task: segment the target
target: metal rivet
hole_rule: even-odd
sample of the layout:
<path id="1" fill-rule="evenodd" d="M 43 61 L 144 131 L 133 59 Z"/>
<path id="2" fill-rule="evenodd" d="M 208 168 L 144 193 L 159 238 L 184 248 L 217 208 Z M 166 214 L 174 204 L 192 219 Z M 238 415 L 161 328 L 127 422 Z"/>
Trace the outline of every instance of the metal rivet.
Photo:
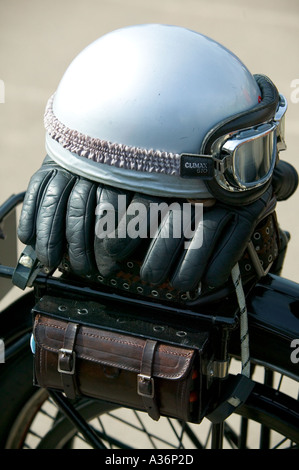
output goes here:
<path id="1" fill-rule="evenodd" d="M 138 286 L 137 289 L 137 290 L 139 293 L 143 293 L 143 289 L 144 290 L 142 287 Z"/>
<path id="2" fill-rule="evenodd" d="M 80 308 L 82 309 L 77 309 L 77 313 L 80 315 L 84 315 L 88 314 L 88 309 L 84 308 Z"/>
<path id="3" fill-rule="evenodd" d="M 117 285 L 117 281 L 115 279 L 111 279 L 110 282 L 113 286 L 116 286 Z"/>
<path id="4" fill-rule="evenodd" d="M 173 297 L 174 296 L 170 293 L 167 293 L 166 296 L 168 299 L 172 299 Z"/>
<path id="5" fill-rule="evenodd" d="M 180 331 L 176 332 L 176 335 L 179 337 L 183 337 L 187 335 L 187 333 L 183 331 Z"/>
<path id="6" fill-rule="evenodd" d="M 157 297 L 159 295 L 158 291 L 154 290 L 152 290 L 151 293 L 154 297 Z"/>
<path id="7" fill-rule="evenodd" d="M 103 282 L 104 281 L 104 277 L 100 275 L 97 276 L 98 281 Z"/>
<path id="8" fill-rule="evenodd" d="M 259 240 L 261 237 L 260 233 L 258 232 L 256 232 L 256 234 L 255 232 L 253 236 L 255 240 Z"/>
<path id="9" fill-rule="evenodd" d="M 126 289 L 129 289 L 130 287 L 131 286 L 127 283 L 123 283 L 123 287 Z"/>
<path id="10" fill-rule="evenodd" d="M 62 312 L 67 310 L 67 307 L 63 305 L 60 305 L 58 308 L 58 310 Z"/>
<path id="11" fill-rule="evenodd" d="M 163 332 L 165 329 L 165 327 L 158 325 L 157 325 L 153 327 L 153 330 L 156 332 Z"/>
<path id="12" fill-rule="evenodd" d="M 246 271 L 250 271 L 251 269 L 251 265 L 250 264 L 246 264 L 245 267 L 245 269 Z"/>
<path id="13" fill-rule="evenodd" d="M 127 265 L 129 268 L 133 268 L 134 267 L 134 263 L 130 261 L 129 262 L 128 260 Z"/>

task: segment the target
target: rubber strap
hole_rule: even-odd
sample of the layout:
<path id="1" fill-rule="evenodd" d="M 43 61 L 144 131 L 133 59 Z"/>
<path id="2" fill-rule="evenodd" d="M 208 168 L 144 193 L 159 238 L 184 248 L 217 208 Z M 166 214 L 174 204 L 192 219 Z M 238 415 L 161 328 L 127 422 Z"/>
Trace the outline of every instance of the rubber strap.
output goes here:
<path id="1" fill-rule="evenodd" d="M 238 262 L 232 269 L 232 278 L 235 288 L 240 310 L 240 331 L 241 351 L 242 375 L 245 375 L 246 377 L 250 377 L 250 362 L 249 341 L 248 320 L 247 313 L 247 309 L 245 296 L 242 284 L 241 276 Z"/>

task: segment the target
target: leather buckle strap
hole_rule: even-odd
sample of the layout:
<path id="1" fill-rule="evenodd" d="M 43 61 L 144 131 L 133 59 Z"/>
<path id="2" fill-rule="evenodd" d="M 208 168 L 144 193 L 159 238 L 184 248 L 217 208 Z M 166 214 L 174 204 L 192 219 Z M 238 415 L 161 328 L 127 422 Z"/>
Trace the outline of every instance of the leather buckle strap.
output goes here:
<path id="1" fill-rule="evenodd" d="M 138 394 L 143 397 L 155 398 L 154 397 L 155 393 L 154 386 L 154 379 L 151 377 L 147 376 L 143 374 L 138 374 Z"/>
<path id="2" fill-rule="evenodd" d="M 76 356 L 74 351 L 68 349 L 62 348 L 59 350 L 58 363 L 58 372 L 66 374 L 73 375 L 75 371 L 75 362 Z"/>
<path id="3" fill-rule="evenodd" d="M 71 399 L 75 399 L 77 387 L 76 382 L 75 370 L 76 362 L 76 355 L 74 349 L 76 337 L 79 325 L 74 323 L 68 323 L 65 333 L 64 342 L 64 347 L 59 350 L 58 357 L 58 364 L 57 369 L 61 376 L 64 391 L 67 397 Z"/>
<path id="4" fill-rule="evenodd" d="M 159 420 L 160 415 L 156 401 L 154 378 L 152 377 L 152 373 L 154 361 L 154 357 L 157 344 L 157 341 L 147 340 L 145 344 L 142 357 L 141 368 L 140 372 L 137 377 L 137 393 L 142 397 L 144 405 L 150 417 L 155 420 Z"/>

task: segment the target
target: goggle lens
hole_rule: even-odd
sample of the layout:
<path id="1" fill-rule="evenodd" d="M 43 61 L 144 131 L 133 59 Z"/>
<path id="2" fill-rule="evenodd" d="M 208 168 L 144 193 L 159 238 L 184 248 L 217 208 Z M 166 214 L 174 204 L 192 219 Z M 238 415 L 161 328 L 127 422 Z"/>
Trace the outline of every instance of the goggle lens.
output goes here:
<path id="1" fill-rule="evenodd" d="M 277 151 L 285 150 L 286 146 L 285 141 L 285 115 L 287 107 L 287 102 L 283 95 L 280 95 L 280 104 L 274 119 L 271 123 L 266 123 L 251 129 L 246 129 L 234 135 L 222 145 L 222 149 L 231 161 L 231 166 L 225 171 L 229 185 L 236 188 L 244 189 L 248 189 L 264 183 L 270 177 L 275 165 Z M 226 186 L 220 176 L 219 183 Z"/>
<path id="2" fill-rule="evenodd" d="M 234 153 L 234 169 L 235 175 L 240 184 L 246 186 L 253 184 L 266 178 L 272 169 L 275 162 L 276 154 L 276 132 L 272 130 L 268 133 L 241 144 L 237 147 Z"/>

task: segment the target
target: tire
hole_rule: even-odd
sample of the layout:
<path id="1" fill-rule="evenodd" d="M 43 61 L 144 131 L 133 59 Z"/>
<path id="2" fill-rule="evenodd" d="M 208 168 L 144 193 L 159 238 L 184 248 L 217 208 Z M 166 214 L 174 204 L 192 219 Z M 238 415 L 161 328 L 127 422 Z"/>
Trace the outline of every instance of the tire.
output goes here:
<path id="1" fill-rule="evenodd" d="M 27 346 L 9 366 L 1 381 L 0 394 L 1 432 L 1 448 L 25 448 L 29 447 L 46 449 L 77 448 L 88 447 L 87 443 L 80 437 L 71 421 L 58 411 L 45 390 L 32 387 L 32 359 L 31 352 Z M 186 448 L 204 448 L 210 445 L 208 437 L 210 423 L 205 421 L 200 425 L 190 425 L 162 417 L 158 423 L 152 421 L 146 414 L 122 408 L 96 400 L 84 398 L 77 401 L 74 405 L 83 418 L 88 421 L 108 448 L 136 448 L 144 448 L 150 447 L 167 449 Z M 236 427 L 227 420 L 224 425 L 224 446 L 233 448 L 248 447 L 247 438 L 253 431 L 247 431 L 249 424 L 260 423 L 262 435 L 260 442 L 255 444 L 253 448 L 277 446 L 280 441 L 288 447 L 299 447 L 299 409 L 297 400 L 261 383 L 257 383 L 247 402 L 237 412 L 240 417 Z M 269 428 L 275 432 L 275 443 L 269 441 Z M 121 443 L 119 436 L 126 437 Z M 202 439 L 202 429 L 206 435 Z M 282 435 L 277 438 L 276 433 Z M 232 420 L 236 419 L 234 414 Z"/>

